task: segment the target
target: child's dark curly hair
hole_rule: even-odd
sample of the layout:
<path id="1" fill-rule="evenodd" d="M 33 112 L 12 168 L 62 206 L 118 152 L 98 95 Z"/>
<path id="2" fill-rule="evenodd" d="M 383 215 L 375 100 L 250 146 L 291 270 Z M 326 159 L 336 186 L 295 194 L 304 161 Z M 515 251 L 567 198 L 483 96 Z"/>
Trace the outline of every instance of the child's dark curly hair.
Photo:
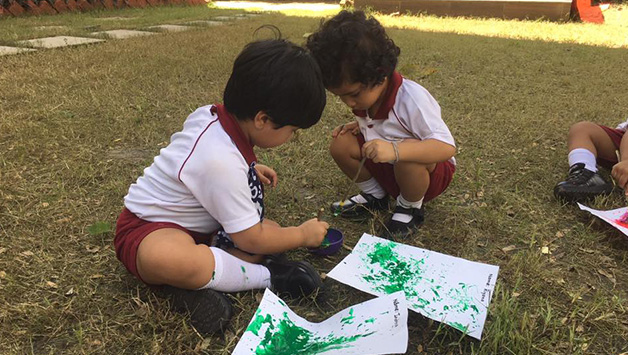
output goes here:
<path id="1" fill-rule="evenodd" d="M 344 82 L 352 83 L 359 82 L 370 86 L 379 84 L 395 70 L 400 50 L 388 36 L 383 27 L 374 17 L 366 17 L 365 12 L 359 11 L 352 12 L 344 10 L 332 18 L 321 24 L 320 29 L 308 37 L 306 46 L 318 63 L 322 72 L 324 85 L 328 88 L 340 87 Z"/>

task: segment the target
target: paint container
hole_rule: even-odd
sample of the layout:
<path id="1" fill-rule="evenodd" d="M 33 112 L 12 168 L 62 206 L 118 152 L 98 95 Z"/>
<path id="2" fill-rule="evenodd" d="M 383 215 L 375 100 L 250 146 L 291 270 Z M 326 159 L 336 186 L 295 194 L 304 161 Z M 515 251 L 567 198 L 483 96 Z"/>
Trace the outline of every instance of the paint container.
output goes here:
<path id="1" fill-rule="evenodd" d="M 309 251 L 313 254 L 323 256 L 327 256 L 332 255 L 338 252 L 342 246 L 344 238 L 342 232 L 336 229 L 329 228 L 325 237 L 320 247 L 316 248 L 309 248 Z"/>

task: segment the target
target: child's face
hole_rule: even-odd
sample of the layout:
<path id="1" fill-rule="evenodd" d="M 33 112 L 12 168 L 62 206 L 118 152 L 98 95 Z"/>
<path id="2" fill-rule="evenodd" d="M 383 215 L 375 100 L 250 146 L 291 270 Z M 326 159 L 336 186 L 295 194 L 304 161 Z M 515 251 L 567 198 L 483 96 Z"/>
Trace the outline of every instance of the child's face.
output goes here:
<path id="1" fill-rule="evenodd" d="M 360 82 L 350 83 L 344 83 L 340 86 L 335 88 L 329 88 L 328 90 L 339 97 L 343 102 L 353 110 L 368 110 L 381 102 L 382 97 L 386 88 L 387 80 L 386 78 L 383 83 L 373 86 L 369 86 Z"/>

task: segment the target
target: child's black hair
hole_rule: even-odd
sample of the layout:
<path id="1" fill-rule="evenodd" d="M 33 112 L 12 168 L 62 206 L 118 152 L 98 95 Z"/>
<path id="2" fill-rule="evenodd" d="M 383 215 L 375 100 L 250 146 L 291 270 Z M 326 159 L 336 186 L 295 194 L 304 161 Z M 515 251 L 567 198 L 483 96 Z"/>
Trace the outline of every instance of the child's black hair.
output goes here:
<path id="1" fill-rule="evenodd" d="M 340 87 L 344 82 L 351 83 L 360 82 L 370 86 L 382 83 L 385 78 L 391 76 L 395 69 L 400 50 L 388 36 L 383 27 L 375 18 L 366 16 L 361 10 L 352 12 L 344 10 L 332 18 L 321 24 L 320 29 L 308 37 L 306 46 L 317 61 L 322 71 L 324 85 L 328 88 Z"/>
<path id="2" fill-rule="evenodd" d="M 253 42 L 246 45 L 234 62 L 232 73 L 225 88 L 223 99 L 227 111 L 234 115 L 240 120 L 252 119 L 260 111 L 265 112 L 277 128 L 289 125 L 307 129 L 319 121 L 326 102 L 326 96 L 325 89 L 322 83 L 321 72 L 315 60 L 305 49 L 285 40 L 279 39 L 272 39 Z"/>

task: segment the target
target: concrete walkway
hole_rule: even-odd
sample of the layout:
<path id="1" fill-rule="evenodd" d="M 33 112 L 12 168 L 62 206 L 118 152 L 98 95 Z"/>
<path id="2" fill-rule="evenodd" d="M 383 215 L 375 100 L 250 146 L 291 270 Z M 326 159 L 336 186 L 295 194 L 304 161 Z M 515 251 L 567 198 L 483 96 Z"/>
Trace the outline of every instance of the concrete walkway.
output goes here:
<path id="1" fill-rule="evenodd" d="M 33 52 L 39 49 L 59 48 L 63 47 L 104 42 L 108 39 L 122 39 L 146 36 L 156 35 L 163 32 L 179 32 L 194 29 L 199 29 L 200 27 L 223 26 L 238 20 L 245 20 L 251 17 L 259 16 L 259 14 L 238 14 L 233 16 L 217 16 L 204 20 L 191 21 L 183 24 L 166 24 L 150 26 L 142 30 L 132 30 L 122 29 L 94 32 L 90 34 L 93 38 L 66 36 L 60 36 L 30 39 L 17 42 L 20 47 L 0 46 L 0 56 L 7 55 L 13 55 L 22 53 Z"/>

